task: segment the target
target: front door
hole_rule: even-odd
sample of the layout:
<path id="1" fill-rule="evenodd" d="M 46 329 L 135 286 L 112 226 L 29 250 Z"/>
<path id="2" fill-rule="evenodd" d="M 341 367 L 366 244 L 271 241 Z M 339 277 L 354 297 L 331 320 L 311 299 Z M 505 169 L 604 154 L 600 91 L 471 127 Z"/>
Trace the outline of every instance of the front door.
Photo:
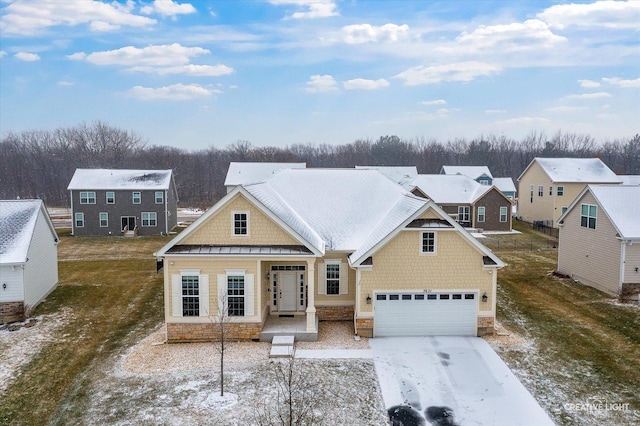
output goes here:
<path id="1" fill-rule="evenodd" d="M 130 231 L 135 229 L 136 223 L 136 218 L 134 217 L 122 217 L 121 220 L 121 231 L 125 231 L 129 230 Z"/>
<path id="2" fill-rule="evenodd" d="M 279 299 L 279 311 L 296 311 L 296 272 L 282 272 L 280 280 Z"/>

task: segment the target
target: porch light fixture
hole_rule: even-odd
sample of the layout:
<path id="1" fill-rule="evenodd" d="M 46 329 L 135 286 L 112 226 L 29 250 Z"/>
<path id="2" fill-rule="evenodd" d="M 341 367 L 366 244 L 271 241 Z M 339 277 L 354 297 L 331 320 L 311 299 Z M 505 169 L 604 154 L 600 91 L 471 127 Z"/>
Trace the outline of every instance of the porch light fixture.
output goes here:
<path id="1" fill-rule="evenodd" d="M 7 286 L 6 282 L 5 284 L 4 282 L 2 286 L 3 290 L 6 290 Z"/>
<path id="2" fill-rule="evenodd" d="M 372 303 L 372 299 L 370 295 L 367 295 L 366 300 L 366 304 L 370 304 Z"/>
<path id="3" fill-rule="evenodd" d="M 265 277 L 267 281 L 270 279 L 270 272 L 267 272 Z"/>
<path id="4" fill-rule="evenodd" d="M 482 302 L 485 303 L 488 301 L 488 297 L 486 293 L 486 291 L 482 296 Z"/>

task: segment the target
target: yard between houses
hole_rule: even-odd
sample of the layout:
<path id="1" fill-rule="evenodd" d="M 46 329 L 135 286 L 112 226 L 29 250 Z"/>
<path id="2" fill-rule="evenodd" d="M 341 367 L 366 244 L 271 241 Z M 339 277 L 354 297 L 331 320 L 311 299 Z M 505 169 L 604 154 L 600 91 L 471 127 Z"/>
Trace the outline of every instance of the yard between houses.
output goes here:
<path id="1" fill-rule="evenodd" d="M 264 343 L 237 343 L 230 350 L 226 391 L 238 395 L 238 403 L 224 409 L 216 405 L 217 375 L 216 361 L 191 363 L 185 354 L 170 370 L 167 365 L 151 365 L 162 356 L 137 369 L 130 366 L 145 344 L 151 344 L 163 319 L 162 274 L 156 274 L 153 253 L 169 240 L 163 237 L 113 238 L 73 238 L 62 232 L 59 253 L 60 286 L 36 310 L 37 325 L 14 332 L 0 331 L 0 379 L 7 387 L 0 387 L 0 425 L 90 424 L 254 424 L 256 408 L 274 395 L 271 378 L 272 363 L 267 358 Z M 588 424 L 638 424 L 640 420 L 640 308 L 636 305 L 623 305 L 597 291 L 550 275 L 556 266 L 556 250 L 495 251 L 509 265 L 498 274 L 498 319 L 512 336 L 496 336 L 486 339 L 558 425 Z M 320 360 L 300 360 L 316 379 L 319 406 L 325 413 L 325 424 L 385 425 L 385 412 L 372 360 Z M 549 238 L 532 232 L 527 224 L 515 223 L 521 234 L 499 237 L 510 247 L 509 238 L 545 242 Z M 187 353 L 197 345 L 160 345 L 152 350 Z M 201 343 L 199 357 L 217 357 L 212 343 Z M 246 359 L 233 351 L 248 347 L 254 354 Z M 12 365 L 19 373 L 7 373 Z"/>

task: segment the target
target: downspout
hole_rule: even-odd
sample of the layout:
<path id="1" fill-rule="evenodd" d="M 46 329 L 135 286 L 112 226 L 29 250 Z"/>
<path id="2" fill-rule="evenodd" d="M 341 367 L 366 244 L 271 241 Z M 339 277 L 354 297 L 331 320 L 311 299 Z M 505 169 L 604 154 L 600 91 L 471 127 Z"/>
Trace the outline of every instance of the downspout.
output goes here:
<path id="1" fill-rule="evenodd" d="M 165 190 L 165 198 L 164 196 L 165 202 L 165 213 L 165 233 L 168 237 L 169 233 L 168 226 L 168 191 Z"/>
<path id="2" fill-rule="evenodd" d="M 619 282 L 618 285 L 618 296 L 621 296 L 622 292 L 622 285 L 624 281 L 625 264 L 626 250 L 626 241 L 622 239 L 621 244 L 620 266 Z"/>
<path id="3" fill-rule="evenodd" d="M 360 306 L 361 284 L 361 273 L 360 268 L 356 268 L 356 295 L 354 311 L 354 319 L 353 317 L 354 325 L 354 333 L 356 334 L 358 333 L 357 320 L 358 315 L 359 317 Z"/>
<path id="4" fill-rule="evenodd" d="M 75 235 L 75 218 L 73 204 L 73 190 L 70 190 L 71 211 L 72 232 L 72 235 Z"/>

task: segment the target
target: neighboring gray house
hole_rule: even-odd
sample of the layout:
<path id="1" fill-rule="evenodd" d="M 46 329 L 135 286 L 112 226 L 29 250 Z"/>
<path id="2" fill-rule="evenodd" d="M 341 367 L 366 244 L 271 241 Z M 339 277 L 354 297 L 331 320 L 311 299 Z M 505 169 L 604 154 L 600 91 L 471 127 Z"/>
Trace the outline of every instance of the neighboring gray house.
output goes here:
<path id="1" fill-rule="evenodd" d="M 43 202 L 39 200 L 2 200 L 0 204 L 0 323 L 20 321 L 43 299 L 55 288 L 58 283 L 57 249 L 58 237 Z"/>
<path id="2" fill-rule="evenodd" d="M 72 215 L 72 232 L 74 236 L 93 235 L 123 235 L 127 236 L 168 234 L 177 223 L 177 208 L 178 198 L 172 170 L 134 170 L 112 169 L 77 169 L 67 189 L 70 190 Z"/>
<path id="3" fill-rule="evenodd" d="M 582 283 L 623 299 L 640 300 L 640 186 L 614 185 L 587 185 L 559 219 L 558 272 L 565 274 Z"/>

